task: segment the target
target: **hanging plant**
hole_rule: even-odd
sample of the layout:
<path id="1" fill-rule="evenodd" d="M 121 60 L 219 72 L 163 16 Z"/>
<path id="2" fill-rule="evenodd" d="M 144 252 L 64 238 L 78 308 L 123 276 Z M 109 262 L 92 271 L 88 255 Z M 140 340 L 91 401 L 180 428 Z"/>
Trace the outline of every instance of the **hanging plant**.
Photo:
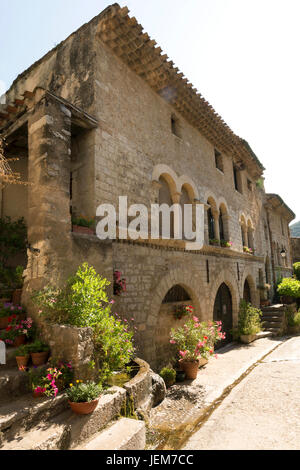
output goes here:
<path id="1" fill-rule="evenodd" d="M 121 277 L 123 276 L 122 275 L 120 271 L 115 271 L 114 274 L 114 295 L 119 296 L 123 293 L 127 292 L 126 291 L 126 279 Z"/>
<path id="2" fill-rule="evenodd" d="M 26 186 L 32 184 L 28 182 L 21 181 L 21 177 L 19 173 L 13 172 L 8 162 L 14 161 L 18 161 L 18 158 L 9 158 L 11 159 L 6 158 L 4 154 L 4 149 L 6 144 L 4 138 L 0 137 L 0 188 L 4 188 L 5 184 L 13 184 L 24 185 Z"/>

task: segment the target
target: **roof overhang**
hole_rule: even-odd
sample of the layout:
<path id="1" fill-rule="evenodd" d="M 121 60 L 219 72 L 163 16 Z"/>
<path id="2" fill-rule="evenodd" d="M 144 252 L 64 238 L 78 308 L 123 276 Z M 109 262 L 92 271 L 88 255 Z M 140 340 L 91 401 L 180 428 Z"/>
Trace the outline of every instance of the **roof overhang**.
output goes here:
<path id="1" fill-rule="evenodd" d="M 267 198 L 266 207 L 277 211 L 288 220 L 289 224 L 296 217 L 293 211 L 288 207 L 280 196 L 276 194 L 266 194 L 266 200 Z"/>

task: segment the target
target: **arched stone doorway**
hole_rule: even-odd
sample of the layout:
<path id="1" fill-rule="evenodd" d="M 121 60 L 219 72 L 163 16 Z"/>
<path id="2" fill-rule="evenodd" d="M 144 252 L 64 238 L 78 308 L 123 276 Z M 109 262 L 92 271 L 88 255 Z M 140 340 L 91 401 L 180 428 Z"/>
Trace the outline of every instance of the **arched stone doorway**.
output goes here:
<path id="1" fill-rule="evenodd" d="M 214 321 L 222 321 L 222 331 L 226 333 L 226 338 L 218 343 L 217 342 L 216 349 L 217 349 L 232 341 L 232 333 L 231 333 L 233 326 L 232 303 L 232 298 L 230 290 L 224 282 L 219 288 L 216 297 L 214 305 Z"/>
<path id="2" fill-rule="evenodd" d="M 166 294 L 160 307 L 159 313 L 155 330 L 156 354 L 156 362 L 158 370 L 167 365 L 173 359 L 176 354 L 173 347 L 170 343 L 170 333 L 172 328 L 177 328 L 185 323 L 187 316 L 180 319 L 175 319 L 175 311 L 189 305 L 193 306 L 193 302 L 190 295 L 183 285 L 175 284 Z"/>
<path id="3" fill-rule="evenodd" d="M 248 281 L 246 278 L 244 285 L 243 295 L 243 299 L 248 303 L 252 303 L 251 292 L 250 286 Z"/>

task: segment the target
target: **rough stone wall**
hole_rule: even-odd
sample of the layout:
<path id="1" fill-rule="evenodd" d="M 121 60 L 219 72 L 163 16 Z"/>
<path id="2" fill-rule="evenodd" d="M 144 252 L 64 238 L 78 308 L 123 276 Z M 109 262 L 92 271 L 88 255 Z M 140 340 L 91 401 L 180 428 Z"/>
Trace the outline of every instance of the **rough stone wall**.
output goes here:
<path id="1" fill-rule="evenodd" d="M 161 357 L 156 356 L 159 349 L 157 329 L 159 324 L 171 327 L 177 325 L 176 319 L 172 320 L 162 305 L 162 301 L 169 290 L 176 284 L 182 285 L 190 295 L 192 304 L 195 308 L 195 313 L 202 321 L 213 320 L 213 313 L 214 301 L 219 287 L 224 281 L 228 286 L 232 295 L 234 324 L 237 323 L 239 301 L 243 296 L 243 291 L 245 280 L 249 282 L 253 304 L 258 306 L 259 302 L 258 292 L 256 288 L 258 281 L 258 272 L 261 264 L 253 259 L 248 262 L 246 257 L 239 260 L 239 281 L 236 259 L 177 251 L 171 251 L 123 243 L 114 243 L 113 248 L 114 267 L 121 271 L 127 282 L 127 293 L 115 298 L 116 302 L 115 309 L 125 318 L 134 318 L 138 331 L 136 337 L 138 353 L 154 367 L 161 363 Z M 207 282 L 206 260 L 209 260 L 210 282 Z M 164 315 L 164 319 L 159 315 Z M 166 362 L 169 357 L 165 357 Z"/>

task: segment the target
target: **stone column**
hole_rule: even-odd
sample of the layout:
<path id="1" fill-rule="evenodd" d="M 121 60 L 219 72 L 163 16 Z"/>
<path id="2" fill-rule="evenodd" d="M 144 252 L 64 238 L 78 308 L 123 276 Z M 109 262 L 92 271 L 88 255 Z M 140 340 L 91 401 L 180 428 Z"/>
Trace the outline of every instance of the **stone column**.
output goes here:
<path id="1" fill-rule="evenodd" d="M 67 251 L 70 246 L 71 219 L 70 212 L 70 196 L 69 192 L 70 184 L 71 130 L 71 112 L 40 89 L 36 94 L 34 107 L 28 122 L 28 178 L 31 185 L 28 189 L 28 241 L 30 246 L 28 251 L 29 261 L 26 272 L 25 287 L 30 283 L 30 288 L 38 288 L 46 282 L 59 281 L 62 268 L 66 263 Z"/>
<path id="2" fill-rule="evenodd" d="M 180 225 L 181 223 L 181 238 L 182 240 L 184 236 L 183 229 L 183 225 L 182 220 L 183 216 L 180 209 L 180 199 L 182 194 L 180 193 L 173 193 L 171 196 L 173 205 L 174 204 L 176 204 L 174 212 L 174 239 L 177 232 L 178 234 Z M 180 232 L 179 235 L 180 237 Z"/>
<path id="3" fill-rule="evenodd" d="M 209 245 L 209 236 L 208 219 L 208 211 L 210 208 L 211 207 L 207 204 L 204 204 L 204 218 L 205 216 L 204 225 L 204 239 L 205 245 Z"/>
<path id="4" fill-rule="evenodd" d="M 224 229 L 224 233 L 226 241 L 230 241 L 230 233 L 229 226 L 230 216 L 227 214 L 223 214 L 225 215 L 222 215 Z"/>
<path id="5" fill-rule="evenodd" d="M 215 226 L 215 238 L 218 240 L 220 240 L 220 235 L 219 218 L 219 211 L 212 209 L 212 214 L 214 218 Z"/>

